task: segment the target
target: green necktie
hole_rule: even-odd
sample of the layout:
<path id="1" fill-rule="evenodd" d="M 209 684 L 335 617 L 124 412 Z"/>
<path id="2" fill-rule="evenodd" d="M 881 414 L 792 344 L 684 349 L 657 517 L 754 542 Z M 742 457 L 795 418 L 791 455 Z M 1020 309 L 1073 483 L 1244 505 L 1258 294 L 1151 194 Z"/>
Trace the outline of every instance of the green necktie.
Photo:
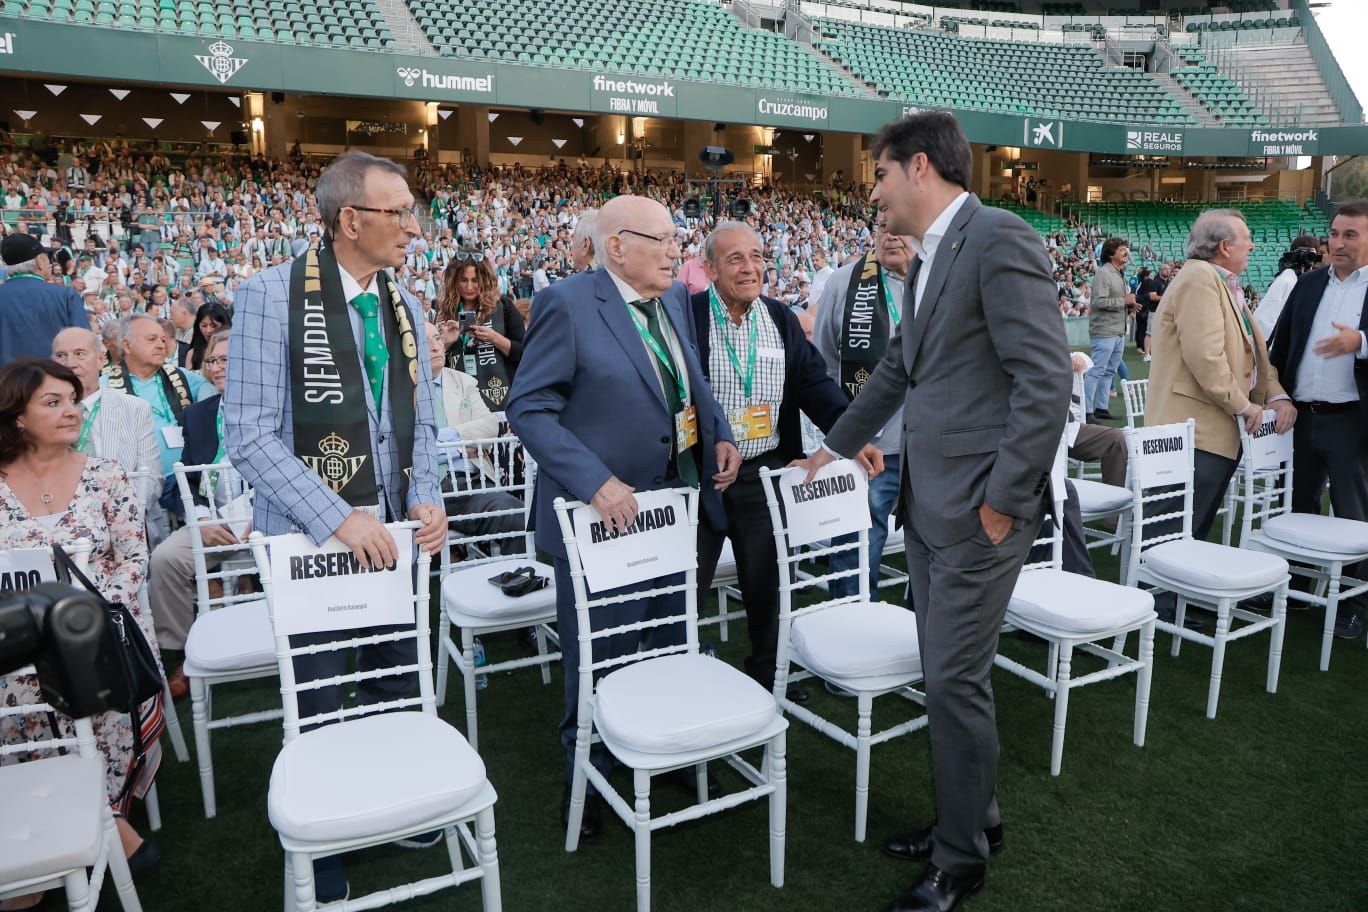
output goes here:
<path id="1" fill-rule="evenodd" d="M 440 381 L 433 384 L 434 393 L 433 398 L 434 416 L 436 425 L 439 429 L 448 426 L 448 417 L 445 409 L 443 385 Z"/>
<path id="2" fill-rule="evenodd" d="M 667 409 L 672 417 L 671 425 L 673 430 L 673 417 L 683 411 L 684 405 L 679 393 L 679 385 L 670 371 L 679 371 L 683 368 L 673 363 L 673 356 L 661 323 L 658 299 L 646 299 L 633 302 L 632 306 L 646 318 L 648 331 L 659 347 L 661 351 L 671 355 L 672 364 L 661 364 L 661 378 Z M 699 487 L 699 475 L 692 451 L 685 450 L 675 453 L 676 468 L 679 478 L 692 487 Z"/>
<path id="3" fill-rule="evenodd" d="M 78 451 L 88 456 L 92 456 L 96 455 L 93 439 L 93 428 L 87 429 L 86 422 L 89 418 L 90 410 L 84 403 L 80 403 L 80 409 L 83 433 L 78 443 Z"/>
<path id="4" fill-rule="evenodd" d="M 378 314 L 378 296 L 367 292 L 358 295 L 349 302 L 363 319 L 365 369 L 374 399 L 377 415 L 381 411 L 383 382 L 384 375 L 389 356 L 388 351 L 380 334 Z"/>

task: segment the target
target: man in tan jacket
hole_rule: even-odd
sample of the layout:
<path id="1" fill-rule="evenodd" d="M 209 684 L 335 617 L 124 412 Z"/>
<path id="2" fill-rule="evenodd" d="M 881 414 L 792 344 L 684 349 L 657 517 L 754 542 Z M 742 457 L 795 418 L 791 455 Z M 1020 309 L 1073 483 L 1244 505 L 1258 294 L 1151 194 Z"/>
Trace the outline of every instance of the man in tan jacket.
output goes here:
<path id="1" fill-rule="evenodd" d="M 1297 413 L 1270 363 L 1263 333 L 1252 319 L 1238 281 L 1254 245 L 1243 216 L 1236 210 L 1210 210 L 1197 217 L 1186 244 L 1187 260 L 1166 291 L 1152 330 L 1152 355 L 1146 424 L 1155 425 L 1195 419 L 1196 444 L 1192 534 L 1199 539 L 1207 536 L 1239 459 L 1240 443 L 1237 416 L 1251 432 L 1258 426 L 1265 407 L 1276 411 L 1278 433 L 1291 429 Z"/>

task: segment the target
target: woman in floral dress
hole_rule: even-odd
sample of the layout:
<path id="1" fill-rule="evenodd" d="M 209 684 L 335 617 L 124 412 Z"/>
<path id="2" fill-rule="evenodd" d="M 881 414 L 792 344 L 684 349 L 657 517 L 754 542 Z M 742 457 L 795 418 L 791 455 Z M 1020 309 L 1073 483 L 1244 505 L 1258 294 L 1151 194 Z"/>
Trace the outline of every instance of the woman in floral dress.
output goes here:
<path id="1" fill-rule="evenodd" d="M 84 423 L 81 383 L 68 369 L 50 360 L 24 359 L 0 368 L 0 550 L 73 545 L 81 540 L 92 545 L 88 576 L 107 600 L 128 607 L 154 651 L 157 647 L 151 618 L 140 610 L 137 597 L 146 575 L 148 553 L 139 499 L 125 472 L 113 461 L 87 456 L 78 451 Z M 143 840 L 124 817 L 135 797 L 145 797 L 161 763 L 158 739 L 165 724 L 159 695 L 140 706 L 141 733 L 146 752 L 140 763 L 135 754 L 132 719 L 129 714 L 111 711 L 92 717 L 95 736 L 105 760 L 107 790 L 131 868 L 140 873 L 155 864 L 158 853 L 152 844 Z M 0 740 L 9 744 L 52 737 L 45 714 L 0 717 Z M 0 704 L 7 706 L 42 702 L 36 675 L 0 676 Z M 59 719 L 59 725 L 69 737 L 74 731 L 69 720 Z M 11 900 L 0 909 L 28 907 Z"/>

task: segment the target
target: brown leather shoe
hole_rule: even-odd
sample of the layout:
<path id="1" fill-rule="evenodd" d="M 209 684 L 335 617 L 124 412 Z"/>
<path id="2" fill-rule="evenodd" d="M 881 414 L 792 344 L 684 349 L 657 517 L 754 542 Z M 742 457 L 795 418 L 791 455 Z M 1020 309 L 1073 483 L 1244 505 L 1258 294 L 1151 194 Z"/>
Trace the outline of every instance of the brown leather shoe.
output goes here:
<path id="1" fill-rule="evenodd" d="M 179 702 L 187 697 L 189 693 L 189 682 L 183 670 L 183 666 L 179 666 L 166 678 L 173 701 Z"/>

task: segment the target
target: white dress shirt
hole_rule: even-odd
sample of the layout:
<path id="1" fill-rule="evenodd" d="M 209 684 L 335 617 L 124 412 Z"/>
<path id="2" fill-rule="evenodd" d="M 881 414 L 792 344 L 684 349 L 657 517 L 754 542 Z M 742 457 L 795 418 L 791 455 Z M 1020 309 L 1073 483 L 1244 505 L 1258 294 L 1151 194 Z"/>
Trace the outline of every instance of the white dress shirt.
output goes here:
<path id="1" fill-rule="evenodd" d="M 1353 371 L 1355 359 L 1368 359 L 1368 338 L 1360 331 L 1360 345 L 1356 355 L 1320 356 L 1312 350 L 1316 342 L 1339 332 L 1331 323 L 1353 326 L 1360 326 L 1365 296 L 1368 291 L 1368 265 L 1356 270 L 1342 281 L 1331 267 L 1328 282 L 1313 319 L 1307 344 L 1295 378 L 1296 399 L 1303 402 L 1345 403 L 1358 401 L 1359 397 Z"/>
<path id="2" fill-rule="evenodd" d="M 968 198 L 968 191 L 963 191 L 949 203 L 933 221 L 922 238 L 911 238 L 912 248 L 921 261 L 915 285 L 913 315 L 917 312 L 932 269 L 934 258 L 941 241 L 947 232 L 955 216 Z"/>
<path id="3" fill-rule="evenodd" d="M 684 385 L 686 405 L 691 399 L 690 383 L 683 354 L 673 327 L 665 313 L 662 299 L 660 320 L 670 354 L 680 372 L 680 382 Z M 628 307 L 634 302 L 650 298 L 640 294 L 610 269 L 605 269 Z M 662 385 L 663 390 L 666 379 L 662 374 L 662 369 L 657 359 L 643 338 L 642 343 L 646 351 L 647 358 Z"/>
<path id="4" fill-rule="evenodd" d="M 1286 301 L 1298 279 L 1297 273 L 1291 269 L 1283 269 L 1270 285 L 1253 314 L 1254 321 L 1259 325 L 1266 339 L 1270 338 Z"/>

